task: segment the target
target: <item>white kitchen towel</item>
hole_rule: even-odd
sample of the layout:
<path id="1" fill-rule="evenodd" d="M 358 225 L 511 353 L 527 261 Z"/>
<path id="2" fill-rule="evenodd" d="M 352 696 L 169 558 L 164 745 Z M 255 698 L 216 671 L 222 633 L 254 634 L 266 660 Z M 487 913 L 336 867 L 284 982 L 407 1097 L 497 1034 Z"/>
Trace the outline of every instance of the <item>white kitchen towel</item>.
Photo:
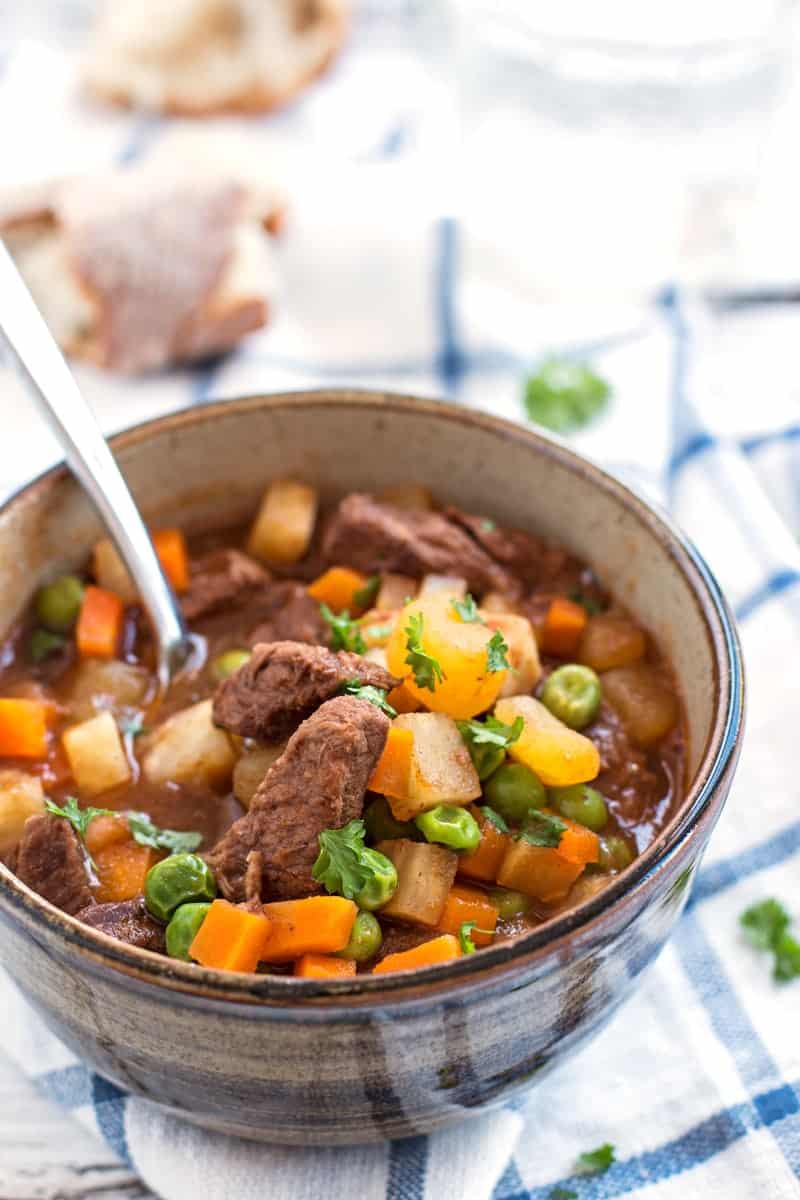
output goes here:
<path id="1" fill-rule="evenodd" d="M 512 260 L 473 238 L 454 216 L 437 215 L 425 191 L 423 118 L 438 89 L 397 41 L 366 21 L 339 67 L 289 114 L 249 127 L 246 134 L 293 161 L 292 218 L 278 258 L 284 284 L 276 322 L 229 358 L 211 367 L 126 382 L 85 368 L 78 373 L 106 431 L 164 412 L 239 393 L 334 383 L 381 386 L 441 396 L 520 420 L 523 375 L 550 352 L 589 361 L 614 387 L 609 409 L 570 443 L 667 503 L 710 561 L 739 616 L 748 674 L 749 722 L 741 768 L 680 926 L 636 996 L 593 1043 L 519 1102 L 444 1133 L 376 1147 L 305 1151 L 241 1143 L 176 1121 L 92 1074 L 51 1036 L 5 976 L 0 975 L 6 1049 L 44 1090 L 103 1136 L 164 1200 L 268 1197 L 277 1200 L 540 1200 L 572 1193 L 584 1200 L 625 1195 L 655 1200 L 702 1198 L 793 1200 L 800 1196 L 800 983 L 775 984 L 768 957 L 743 943 L 738 916 L 749 904 L 776 895 L 800 925 L 800 820 L 795 746 L 800 707 L 792 660 L 800 615 L 800 559 L 798 555 L 800 408 L 791 388 L 796 314 L 732 316 L 718 330 L 674 288 L 643 302 L 621 298 L 544 304 L 525 266 L 524 246 Z M 0 84 L 0 144 L 14 147 L 3 168 L 31 176 L 50 162 L 55 141 L 63 168 L 144 154 L 165 132 L 161 123 L 99 114 L 75 102 L 70 61 L 30 44 L 8 54 Z M 0 383 L 0 494 L 57 456 L 23 393 L 5 376 Z M 618 1159 L 604 1174 L 574 1176 L 577 1155 L 609 1141 Z"/>

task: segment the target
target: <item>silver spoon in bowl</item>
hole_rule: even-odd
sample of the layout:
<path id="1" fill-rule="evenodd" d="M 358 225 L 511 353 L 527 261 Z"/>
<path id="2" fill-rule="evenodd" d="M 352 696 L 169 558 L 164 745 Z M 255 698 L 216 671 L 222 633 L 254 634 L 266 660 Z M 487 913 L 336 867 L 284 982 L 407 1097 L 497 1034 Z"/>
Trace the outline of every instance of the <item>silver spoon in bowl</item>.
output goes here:
<path id="1" fill-rule="evenodd" d="M 62 446 L 67 463 L 96 508 L 137 587 L 156 636 L 159 685 L 163 693 L 176 673 L 190 662 L 197 648 L 197 640 L 190 635 L 136 504 L 93 415 L 4 244 L 0 240 L 0 337 L 19 373 Z"/>

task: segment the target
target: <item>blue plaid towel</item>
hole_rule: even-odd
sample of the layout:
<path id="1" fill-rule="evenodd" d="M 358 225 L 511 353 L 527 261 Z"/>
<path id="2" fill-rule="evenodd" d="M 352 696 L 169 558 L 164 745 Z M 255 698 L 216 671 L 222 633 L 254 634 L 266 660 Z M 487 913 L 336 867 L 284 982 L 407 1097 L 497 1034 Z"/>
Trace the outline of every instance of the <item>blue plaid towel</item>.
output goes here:
<path id="1" fill-rule="evenodd" d="M 295 189 L 291 226 L 280 254 L 285 293 L 275 324 L 215 369 L 123 382 L 83 368 L 77 373 L 107 431 L 159 413 L 226 395 L 336 383 L 382 386 L 442 396 L 521 420 L 520 383 L 525 371 L 552 350 L 586 359 L 614 385 L 609 411 L 571 443 L 668 505 L 711 561 L 739 616 L 749 675 L 750 720 L 739 774 L 679 929 L 633 1000 L 586 1050 L 514 1105 L 449 1131 L 381 1147 L 307 1151 L 246 1144 L 184 1125 L 93 1075 L 53 1038 L 0 973 L 6 1049 L 44 1090 L 100 1134 L 165 1200 L 263 1196 L 283 1200 L 547 1200 L 559 1186 L 586 1200 L 620 1196 L 662 1200 L 800 1197 L 800 984 L 774 984 L 766 956 L 743 944 L 737 918 L 746 907 L 768 896 L 779 896 L 800 922 L 800 821 L 795 750 L 800 704 L 788 657 L 800 621 L 800 561 L 794 536 L 800 527 L 797 405 L 777 363 L 795 364 L 793 318 L 789 310 L 771 321 L 744 313 L 713 326 L 675 291 L 647 303 L 541 305 L 516 263 L 504 263 L 451 218 L 427 220 L 407 189 L 417 120 L 429 101 L 413 64 L 396 43 L 371 36 L 355 44 L 333 75 L 288 116 L 249 127 L 251 137 L 304 145 L 338 164 L 320 191 L 312 170 Z M 162 127 L 128 118 L 87 116 L 70 101 L 70 64 L 34 46 L 9 57 L 0 87 L 0 145 L 13 136 L 17 162 L 34 167 L 33 142 L 16 127 L 19 112 L 73 163 L 143 153 Z M 23 396 L 3 381 L 0 495 L 57 455 Z M 612 1142 L 618 1159 L 605 1174 L 573 1178 L 578 1153 Z M 759 350 L 772 337 L 766 362 Z"/>

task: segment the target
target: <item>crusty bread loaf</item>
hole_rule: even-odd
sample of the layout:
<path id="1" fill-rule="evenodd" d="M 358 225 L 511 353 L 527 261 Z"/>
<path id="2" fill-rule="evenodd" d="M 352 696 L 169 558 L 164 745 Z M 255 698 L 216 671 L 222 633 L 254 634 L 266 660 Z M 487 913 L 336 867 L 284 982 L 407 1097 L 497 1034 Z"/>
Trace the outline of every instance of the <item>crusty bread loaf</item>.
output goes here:
<path id="1" fill-rule="evenodd" d="M 136 373 L 223 352 L 267 321 L 276 278 L 268 229 L 280 223 L 284 203 L 274 188 L 249 186 L 245 180 L 218 170 L 213 158 L 203 171 L 176 158 L 169 171 L 161 160 L 78 179 L 57 181 L 45 188 L 0 197 L 0 229 L 53 334 L 68 353 L 110 369 Z"/>
<path id="2" fill-rule="evenodd" d="M 134 3 L 118 0 L 104 0 L 84 66 L 85 83 L 95 95 L 117 104 L 187 116 L 262 112 L 282 106 L 325 69 L 342 44 L 347 28 L 348 0 L 168 0 L 138 0 Z"/>

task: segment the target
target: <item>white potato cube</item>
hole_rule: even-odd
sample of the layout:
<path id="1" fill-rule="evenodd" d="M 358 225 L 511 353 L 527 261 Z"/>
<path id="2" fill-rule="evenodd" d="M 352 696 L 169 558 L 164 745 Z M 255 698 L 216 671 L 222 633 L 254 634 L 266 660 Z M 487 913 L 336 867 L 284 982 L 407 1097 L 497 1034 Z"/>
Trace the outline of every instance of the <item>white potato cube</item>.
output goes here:
<path id="1" fill-rule="evenodd" d="M 483 612 L 484 619 L 490 628 L 501 632 L 508 647 L 508 658 L 511 666 L 499 695 L 503 697 L 531 693 L 541 677 L 541 667 L 538 648 L 530 621 L 526 618 L 512 613 Z"/>
<path id="2" fill-rule="evenodd" d="M 67 703 L 72 716 L 80 720 L 88 719 L 96 713 L 108 710 L 118 717 L 123 710 L 140 708 L 149 688 L 149 675 L 146 669 L 117 660 L 86 659 L 80 662 L 73 675 Z"/>
<path id="3" fill-rule="evenodd" d="M 40 778 L 19 770 L 9 769 L 0 771 L 0 856 L 8 853 L 20 839 L 25 822 L 29 816 L 45 812 L 43 786 Z"/>
<path id="4" fill-rule="evenodd" d="M 128 782 L 131 777 L 131 770 L 117 725 L 111 713 L 107 711 L 68 729 L 62 734 L 62 742 L 79 792 L 89 798 Z"/>
<path id="5" fill-rule="evenodd" d="M 459 577 L 433 574 L 428 574 L 423 577 L 416 599 L 426 599 L 436 595 L 451 596 L 456 599 L 463 600 L 467 593 L 467 583 L 465 579 Z"/>
<path id="6" fill-rule="evenodd" d="M 92 574 L 100 587 L 115 593 L 129 605 L 138 601 L 138 591 L 118 552 L 109 538 L 102 538 L 95 546 L 92 553 Z"/>
<path id="7" fill-rule="evenodd" d="M 389 797 L 390 807 L 397 820 L 406 820 L 440 804 L 465 805 L 481 795 L 481 785 L 466 746 L 453 719 L 443 713 L 410 713 L 399 715 L 394 722 L 397 727 L 411 730 L 415 738 L 407 797 Z"/>
<path id="8" fill-rule="evenodd" d="M 286 741 L 269 745 L 263 744 L 244 753 L 238 760 L 233 770 L 233 790 L 237 800 L 245 809 L 249 808 L 252 798 L 272 765 L 282 754 L 286 745 Z"/>
<path id="9" fill-rule="evenodd" d="M 175 714 L 160 725 L 147 737 L 142 762 L 145 777 L 153 783 L 178 782 L 197 782 L 221 784 L 230 779 L 236 758 L 234 747 L 227 733 L 212 723 L 212 699 L 196 704 Z"/>
<path id="10" fill-rule="evenodd" d="M 273 482 L 266 490 L 249 536 L 247 550 L 252 556 L 268 563 L 290 564 L 297 562 L 305 555 L 312 537 L 316 520 L 318 497 L 315 488 L 297 481 L 284 480 Z"/>
<path id="11" fill-rule="evenodd" d="M 417 580 L 409 576 L 390 572 L 382 574 L 380 589 L 375 601 L 375 609 L 385 611 L 391 611 L 403 608 L 409 599 L 416 596 L 418 588 Z"/>

